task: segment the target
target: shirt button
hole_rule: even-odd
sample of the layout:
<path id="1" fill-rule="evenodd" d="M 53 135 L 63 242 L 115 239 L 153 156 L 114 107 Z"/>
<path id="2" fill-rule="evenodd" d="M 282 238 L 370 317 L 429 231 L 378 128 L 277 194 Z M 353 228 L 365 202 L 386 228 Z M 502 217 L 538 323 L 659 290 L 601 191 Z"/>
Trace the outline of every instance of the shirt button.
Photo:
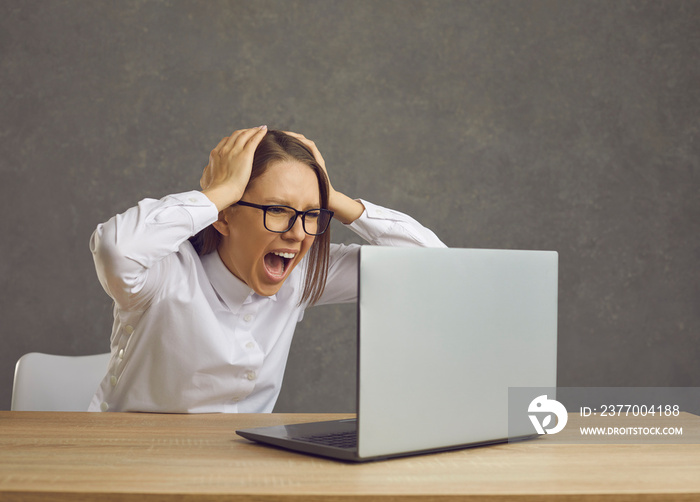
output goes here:
<path id="1" fill-rule="evenodd" d="M 102 402 L 100 406 L 101 411 L 104 412 L 108 411 L 109 407 L 108 403 L 104 402 Z"/>
<path id="2" fill-rule="evenodd" d="M 126 333 L 130 335 L 133 334 L 134 330 L 133 326 L 129 325 L 126 325 L 125 328 Z"/>
<path id="3" fill-rule="evenodd" d="M 252 349 L 256 347 L 255 343 L 251 341 L 252 342 L 249 342 L 244 346 L 248 349 Z"/>
<path id="4" fill-rule="evenodd" d="M 188 197 L 188 201 L 192 203 L 197 203 L 198 201 L 198 199 L 194 197 L 190 197 L 189 199 Z"/>
<path id="5" fill-rule="evenodd" d="M 251 381 L 255 379 L 256 377 L 256 373 L 253 371 L 248 371 L 246 375 L 247 379 Z"/>
<path id="6" fill-rule="evenodd" d="M 117 382 L 117 377 L 115 375 L 111 375 L 110 380 L 110 382 L 112 386 L 116 386 Z M 107 403 L 102 403 L 105 404 Z"/>
<path id="7" fill-rule="evenodd" d="M 253 319 L 254 318 L 253 315 L 249 314 L 247 314 L 246 316 L 245 314 L 244 321 L 247 322 L 251 322 Z"/>
<path id="8" fill-rule="evenodd" d="M 118 354 L 118 358 L 121 360 L 123 360 L 124 354 L 124 349 L 120 349 Z"/>

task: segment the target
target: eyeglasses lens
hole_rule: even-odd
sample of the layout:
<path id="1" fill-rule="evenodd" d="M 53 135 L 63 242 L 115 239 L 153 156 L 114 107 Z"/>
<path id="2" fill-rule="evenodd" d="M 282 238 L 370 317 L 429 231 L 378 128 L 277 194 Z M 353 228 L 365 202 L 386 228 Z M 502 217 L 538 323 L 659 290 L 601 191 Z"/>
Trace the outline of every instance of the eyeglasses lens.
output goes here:
<path id="1" fill-rule="evenodd" d="M 297 217 L 297 212 L 290 208 L 282 206 L 270 206 L 265 213 L 265 226 L 270 231 L 281 233 L 285 232 L 291 229 L 295 222 Z M 301 214 L 304 231 L 310 235 L 318 235 L 325 232 L 330 222 L 331 217 L 329 212 L 322 209 L 310 210 Z"/>

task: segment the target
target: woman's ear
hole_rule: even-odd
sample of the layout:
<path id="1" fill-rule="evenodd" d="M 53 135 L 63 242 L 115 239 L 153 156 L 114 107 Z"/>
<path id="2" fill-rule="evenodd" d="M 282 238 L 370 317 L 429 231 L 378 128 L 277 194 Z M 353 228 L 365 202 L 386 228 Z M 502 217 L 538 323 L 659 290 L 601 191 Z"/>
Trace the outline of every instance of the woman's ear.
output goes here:
<path id="1" fill-rule="evenodd" d="M 219 211 L 218 220 L 212 224 L 219 233 L 224 236 L 229 236 L 228 218 L 227 220 L 226 210 Z"/>

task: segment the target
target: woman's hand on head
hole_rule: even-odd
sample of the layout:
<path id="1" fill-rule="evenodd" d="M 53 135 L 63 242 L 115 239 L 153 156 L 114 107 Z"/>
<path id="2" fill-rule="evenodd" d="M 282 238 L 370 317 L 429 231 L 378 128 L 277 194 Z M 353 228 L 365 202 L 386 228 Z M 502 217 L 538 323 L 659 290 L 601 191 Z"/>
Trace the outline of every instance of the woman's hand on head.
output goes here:
<path id="1" fill-rule="evenodd" d="M 313 154 L 316 161 L 322 168 L 326 174 L 329 185 L 329 209 L 335 212 L 334 217 L 343 223 L 348 224 L 354 221 L 361 216 L 365 209 L 363 205 L 359 202 L 350 198 L 344 194 L 335 190 L 331 184 L 327 169 L 323 158 L 315 143 L 301 134 L 288 131 L 283 131 L 287 134 L 297 139 L 310 149 Z"/>
<path id="2" fill-rule="evenodd" d="M 220 211 L 240 200 L 246 188 L 250 178 L 255 150 L 267 132 L 267 126 L 255 127 L 257 128 L 237 130 L 231 136 L 223 138 L 215 148 L 211 151 L 208 164 L 204 169 L 200 182 L 202 191 L 217 207 Z"/>
<path id="3" fill-rule="evenodd" d="M 284 133 L 289 135 L 297 139 L 310 149 L 313 154 L 316 161 L 321 167 L 324 171 L 328 180 L 329 185 L 329 189 L 331 193 L 334 191 L 332 187 L 326 166 L 323 158 L 315 143 L 301 134 L 289 131 L 283 131 Z"/>

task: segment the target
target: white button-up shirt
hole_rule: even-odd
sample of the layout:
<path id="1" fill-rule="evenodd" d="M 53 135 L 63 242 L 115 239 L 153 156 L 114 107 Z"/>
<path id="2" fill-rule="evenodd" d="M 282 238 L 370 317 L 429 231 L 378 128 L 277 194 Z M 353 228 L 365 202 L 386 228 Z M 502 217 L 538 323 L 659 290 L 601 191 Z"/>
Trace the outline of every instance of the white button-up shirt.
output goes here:
<path id="1" fill-rule="evenodd" d="M 299 305 L 308 261 L 305 257 L 276 294 L 270 297 L 259 296 L 227 269 L 216 252 L 200 257 L 187 239 L 217 220 L 218 210 L 203 193 L 194 191 L 168 196 L 160 200 L 145 199 L 136 206 L 98 226 L 91 239 L 90 245 L 100 283 L 114 301 L 114 321 L 111 338 L 111 358 L 107 373 L 90 404 L 89 411 L 194 412 L 271 412 L 279 394 L 294 330 L 307 305 Z M 409 216 L 362 201 L 366 212 L 348 227 L 372 244 L 390 246 L 445 246 L 436 236 Z M 317 305 L 355 301 L 357 294 L 357 245 L 331 244 L 328 279 L 324 293 Z"/>

